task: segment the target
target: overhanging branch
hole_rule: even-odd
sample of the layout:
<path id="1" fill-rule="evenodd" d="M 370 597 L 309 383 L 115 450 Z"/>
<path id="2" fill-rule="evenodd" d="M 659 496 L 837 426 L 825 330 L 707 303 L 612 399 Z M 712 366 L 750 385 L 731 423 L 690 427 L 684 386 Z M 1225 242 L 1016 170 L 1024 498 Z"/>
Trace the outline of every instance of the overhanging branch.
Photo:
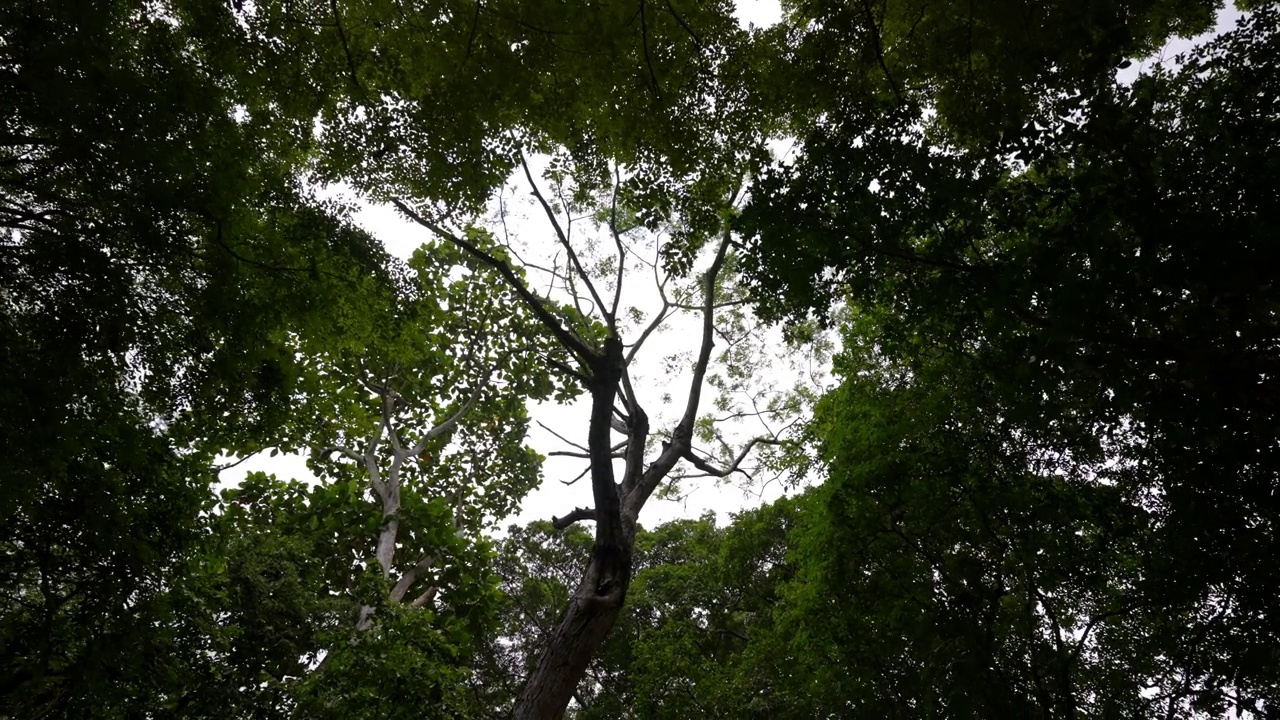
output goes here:
<path id="1" fill-rule="evenodd" d="M 604 303 L 581 263 L 576 252 L 556 217 L 554 211 L 544 197 L 533 177 L 523 152 L 520 154 L 522 168 L 535 196 L 553 227 L 557 240 L 566 251 L 574 272 L 586 285 L 592 300 L 605 319 L 607 324 L 611 330 L 616 330 L 615 319 L 608 306 Z"/>

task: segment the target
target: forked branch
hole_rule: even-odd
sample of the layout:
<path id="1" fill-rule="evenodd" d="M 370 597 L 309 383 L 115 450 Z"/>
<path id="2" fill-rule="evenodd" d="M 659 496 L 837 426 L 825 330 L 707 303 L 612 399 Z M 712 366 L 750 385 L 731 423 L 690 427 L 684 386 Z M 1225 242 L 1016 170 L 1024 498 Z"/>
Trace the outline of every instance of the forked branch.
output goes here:
<path id="1" fill-rule="evenodd" d="M 729 465 L 723 468 L 716 467 L 713 463 L 699 456 L 691 449 L 686 451 L 683 458 L 707 475 L 714 477 L 726 477 L 735 472 L 748 473 L 740 468 L 742 463 L 757 444 L 779 445 L 783 442 L 775 437 L 756 437 L 748 441 Z"/>

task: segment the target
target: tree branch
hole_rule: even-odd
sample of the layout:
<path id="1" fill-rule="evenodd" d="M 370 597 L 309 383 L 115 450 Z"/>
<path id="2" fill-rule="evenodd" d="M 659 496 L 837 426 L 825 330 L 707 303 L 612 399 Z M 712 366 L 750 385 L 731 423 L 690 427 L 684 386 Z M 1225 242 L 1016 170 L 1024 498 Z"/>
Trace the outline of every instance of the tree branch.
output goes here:
<path id="1" fill-rule="evenodd" d="M 348 448 L 340 446 L 333 446 L 319 449 L 316 453 L 322 457 L 325 457 L 335 452 L 337 452 L 349 458 L 358 462 L 363 461 L 363 457 Z"/>
<path id="2" fill-rule="evenodd" d="M 439 591 L 439 586 L 432 586 L 425 591 L 419 596 L 412 601 L 411 606 L 416 609 L 420 609 L 435 598 Z"/>
<path id="3" fill-rule="evenodd" d="M 408 451 L 407 455 L 413 457 L 420 455 L 428 442 L 452 430 L 460 421 L 475 405 L 493 373 L 514 351 L 507 351 L 502 354 L 491 366 L 473 390 L 463 407 L 443 422 L 426 432 L 412 448 Z"/>
<path id="4" fill-rule="evenodd" d="M 635 522 L 641 509 L 657 487 L 691 447 L 693 430 L 701 397 L 701 393 L 714 343 L 715 292 L 719 274 L 725 263 L 732 238 L 732 228 L 726 223 L 714 259 L 704 274 L 703 324 L 699 353 L 690 382 L 690 388 L 683 415 L 657 459 L 640 475 L 628 474 L 623 483 L 624 513 L 628 522 Z M 736 190 L 727 202 L 731 207 L 737 195 Z"/>
<path id="5" fill-rule="evenodd" d="M 468 241 L 449 232 L 415 212 L 408 205 L 398 198 L 393 198 L 392 203 L 403 213 L 413 221 L 462 249 L 496 270 L 499 274 L 530 308 L 538 319 L 556 338 L 566 349 L 576 354 L 588 365 L 600 355 L 563 326 L 559 320 L 546 306 L 543 301 L 531 291 L 515 273 L 510 265 Z"/>
<path id="6" fill-rule="evenodd" d="M 740 465 L 756 444 L 781 445 L 782 441 L 773 437 L 754 437 L 746 444 L 728 467 L 722 469 L 716 467 L 705 459 L 698 456 L 689 448 L 684 454 L 683 458 L 708 475 L 715 477 L 726 477 L 736 471 L 746 473 L 740 469 Z"/>
<path id="7" fill-rule="evenodd" d="M 572 479 L 568 481 L 560 481 L 563 485 L 570 486 L 574 484 L 580 480 L 589 472 L 591 468 L 589 463 L 585 469 Z"/>
<path id="8" fill-rule="evenodd" d="M 534 195 L 540 204 L 552 225 L 559 243 L 564 247 L 575 272 L 585 284 L 595 305 L 599 308 L 609 328 L 615 330 L 616 319 L 601 298 L 581 263 L 567 236 L 556 217 L 554 211 L 544 197 L 534 179 L 523 152 L 520 153 L 521 163 L 524 173 L 530 184 Z"/>
<path id="9" fill-rule="evenodd" d="M 614 167 L 615 179 L 611 200 L 609 227 L 612 236 L 618 253 L 618 262 L 613 301 L 608 315 L 615 318 L 619 307 L 624 276 L 626 251 L 617 228 L 617 197 L 620 184 L 620 176 L 616 163 Z"/>
<path id="10" fill-rule="evenodd" d="M 649 75 L 653 88 L 656 99 L 661 102 L 662 96 L 659 82 L 654 71 L 649 49 L 648 26 L 645 10 L 646 6 L 646 0 L 641 0 L 640 5 L 640 13 L 642 33 L 642 49 Z"/>
<path id="11" fill-rule="evenodd" d="M 245 462 L 261 452 L 261 450 L 258 451 L 250 452 L 243 457 L 235 461 L 215 466 L 212 469 L 216 474 L 225 470 L 233 468 Z M 337 450 L 341 448 L 330 448 L 329 451 Z"/>
<path id="12" fill-rule="evenodd" d="M 632 345 L 627 354 L 626 359 L 628 366 L 645 342 L 649 337 L 665 320 L 668 316 L 667 313 L 671 306 L 664 296 L 663 301 L 663 306 L 655 318 L 642 332 L 636 342 Z"/>
<path id="13" fill-rule="evenodd" d="M 555 529 L 562 530 L 577 522 L 590 520 L 591 521 L 597 521 L 597 513 L 595 509 L 591 508 L 576 508 L 572 511 L 563 517 L 552 517 L 552 524 Z"/>
<path id="14" fill-rule="evenodd" d="M 404 572 L 390 593 L 391 599 L 396 602 L 401 602 L 412 585 L 420 578 L 421 574 L 427 571 L 435 564 L 436 560 L 435 556 L 425 556 L 412 567 Z"/>
<path id="15" fill-rule="evenodd" d="M 567 444 L 580 450 L 585 453 L 589 452 L 587 447 L 569 440 L 553 430 L 548 426 L 540 421 L 535 421 L 537 425 Z"/>
<path id="16" fill-rule="evenodd" d="M 872 46 L 879 65 L 897 102 L 901 105 L 903 101 L 898 84 L 892 76 L 887 65 L 884 54 L 882 37 L 879 26 L 876 22 L 869 0 L 861 0 L 867 30 L 872 36 Z"/>
<path id="17" fill-rule="evenodd" d="M 550 456 L 571 457 L 588 459 L 592 456 L 586 451 L 581 452 L 573 451 L 551 451 L 547 453 Z M 618 443 L 611 448 L 611 457 L 618 458 L 625 457 L 619 451 L 628 445 L 628 441 L 626 440 Z"/>

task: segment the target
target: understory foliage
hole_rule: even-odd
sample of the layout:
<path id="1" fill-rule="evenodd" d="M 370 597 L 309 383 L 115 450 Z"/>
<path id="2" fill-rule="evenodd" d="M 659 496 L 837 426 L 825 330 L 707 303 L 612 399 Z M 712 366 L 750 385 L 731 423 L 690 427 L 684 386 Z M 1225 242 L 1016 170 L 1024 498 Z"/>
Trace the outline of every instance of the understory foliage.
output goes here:
<path id="1" fill-rule="evenodd" d="M 1221 7 L 1200 0 L 784 2 L 776 26 L 743 27 L 729 2 L 318 1 L 51 0 L 0 5 L 0 525 L 0 717 L 355 718 L 1280 718 L 1279 297 L 1270 258 L 1280 209 L 1280 11 L 1273 2 L 1241 3 L 1225 31 L 1182 56 L 1126 72 L 1172 39 L 1210 30 Z M 590 418 L 553 430 L 583 467 L 585 506 L 498 533 L 542 479 L 543 456 L 528 445 L 529 403 L 582 400 Z M 646 501 L 737 478 L 790 482 L 791 496 L 736 514 L 645 526 Z M 394 207 L 423 244 L 408 260 L 391 258 L 333 190 Z M 776 378 L 777 338 L 775 322 L 797 353 L 826 357 L 825 331 L 839 337 L 829 380 Z M 306 478 L 223 472 L 258 453 L 306 462 Z M 517 221 L 515 194 L 527 195 L 535 222 Z"/>

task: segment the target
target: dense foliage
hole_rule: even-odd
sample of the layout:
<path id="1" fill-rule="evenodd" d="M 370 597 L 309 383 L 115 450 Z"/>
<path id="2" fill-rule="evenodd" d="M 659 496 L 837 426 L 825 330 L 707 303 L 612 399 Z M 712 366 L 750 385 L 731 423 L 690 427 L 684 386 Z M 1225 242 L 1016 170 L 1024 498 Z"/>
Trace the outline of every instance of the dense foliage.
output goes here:
<path id="1" fill-rule="evenodd" d="M 1245 3 L 1237 27 L 1122 84 L 1115 73 L 1176 37 L 1209 30 L 1219 9 L 1210 2 L 785 2 L 777 26 L 742 28 L 729 2 L 526 2 L 48 0 L 0 6 L 0 366 L 0 717 L 559 717 L 623 717 L 1172 718 L 1280 716 L 1280 458 L 1277 453 L 1280 299 L 1267 256 L 1280 216 L 1280 12 L 1271 2 Z M 588 468 L 591 506 L 494 535 L 541 479 L 541 456 L 527 445 L 528 403 L 581 397 L 592 406 L 584 427 L 561 429 Z M 639 513 L 651 496 L 755 469 L 806 484 L 804 492 L 720 522 L 710 516 L 644 529 Z M 841 338 L 830 387 L 774 396 L 756 318 L 779 322 L 799 347 L 829 328 Z M 391 258 L 327 187 L 340 182 L 363 202 L 390 202 L 422 229 L 424 245 L 406 262 Z M 688 394 L 643 399 L 637 350 L 679 312 L 698 323 L 663 362 Z M 547 261 L 508 234 L 507 184 L 526 181 L 549 225 Z M 305 456 L 309 478 L 253 473 L 231 487 L 218 482 L 219 469 L 256 453 Z M 627 307 L 621 285 L 635 276 L 656 281 L 657 311 Z M 741 442 L 734 421 L 762 417 L 768 432 Z"/>

